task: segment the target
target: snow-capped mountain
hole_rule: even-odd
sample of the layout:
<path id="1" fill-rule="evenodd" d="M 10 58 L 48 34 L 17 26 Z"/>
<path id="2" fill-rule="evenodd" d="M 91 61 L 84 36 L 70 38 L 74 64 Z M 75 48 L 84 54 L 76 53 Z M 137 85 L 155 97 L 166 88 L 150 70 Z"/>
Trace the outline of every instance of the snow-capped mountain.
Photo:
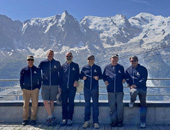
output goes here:
<path id="1" fill-rule="evenodd" d="M 170 18 L 168 17 L 157 16 L 147 13 L 141 13 L 129 19 L 120 14 L 110 17 L 86 16 L 79 22 L 71 15 L 66 11 L 61 14 L 45 18 L 33 18 L 24 22 L 14 21 L 4 15 L 0 15 L 0 61 L 5 63 L 0 68 L 1 78 L 18 78 L 20 69 L 26 64 L 25 59 L 28 54 L 31 54 L 35 56 L 36 60 L 35 64 L 38 64 L 41 59 L 46 58 L 46 51 L 52 48 L 55 52 L 55 58 L 61 61 L 62 65 L 65 60 L 65 53 L 70 50 L 74 55 L 74 61 L 79 63 L 80 67 L 81 67 L 87 63 L 86 58 L 89 54 L 94 54 L 96 58 L 96 63 L 100 65 L 103 69 L 106 64 L 110 63 L 110 59 L 111 55 L 116 53 L 120 55 L 119 62 L 126 68 L 130 65 L 128 60 L 131 55 L 138 55 L 140 63 L 148 68 L 150 77 L 170 77 L 170 66 L 169 62 L 170 50 Z M 13 74 L 6 69 L 11 69 L 15 71 Z M 10 77 L 7 77 L 8 73 Z"/>

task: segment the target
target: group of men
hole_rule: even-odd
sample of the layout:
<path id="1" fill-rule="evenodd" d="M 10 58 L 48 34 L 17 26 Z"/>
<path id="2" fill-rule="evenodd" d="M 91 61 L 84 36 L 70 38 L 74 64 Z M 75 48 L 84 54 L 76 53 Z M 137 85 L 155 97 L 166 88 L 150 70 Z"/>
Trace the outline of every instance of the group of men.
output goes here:
<path id="1" fill-rule="evenodd" d="M 70 126 L 73 124 L 74 104 L 74 100 L 79 79 L 84 80 L 84 96 L 85 102 L 84 121 L 83 128 L 86 128 L 90 126 L 91 108 L 91 97 L 92 99 L 92 111 L 93 125 L 95 129 L 99 128 L 99 101 L 99 80 L 102 79 L 107 87 L 108 97 L 108 102 L 110 107 L 111 127 L 119 126 L 119 127 L 123 126 L 124 115 L 123 96 L 124 98 L 123 87 L 123 83 L 127 82 L 127 84 L 130 89 L 130 95 L 131 97 L 129 105 L 132 108 L 138 94 L 141 105 L 140 112 L 140 118 L 141 122 L 140 127 L 146 127 L 146 112 L 147 114 L 146 95 L 147 89 L 146 84 L 148 73 L 146 68 L 138 64 L 138 60 L 137 56 L 133 56 L 129 58 L 131 65 L 125 72 L 124 67 L 118 63 L 118 55 L 116 54 L 111 57 L 111 63 L 106 66 L 102 75 L 101 67 L 95 64 L 95 58 L 93 54 L 87 57 L 88 64 L 84 66 L 80 72 L 78 64 L 72 61 L 73 57 L 71 52 L 66 52 L 66 62 L 61 66 L 60 62 L 54 59 L 54 50 L 48 50 L 47 55 L 47 59 L 41 62 L 37 68 L 34 64 L 34 56 L 27 56 L 27 61 L 28 65 L 21 70 L 20 75 L 20 85 L 23 92 L 23 98 L 24 102 L 23 107 L 23 125 L 27 125 L 29 122 L 29 118 L 32 125 L 36 124 L 37 109 L 38 105 L 38 101 L 39 89 L 42 88 L 41 93 L 44 103 L 45 108 L 48 114 L 46 121 L 46 125 L 54 125 L 57 121 L 53 114 L 54 106 L 54 101 L 56 101 L 56 96 L 61 93 L 62 101 L 62 117 L 61 126 L 66 125 Z M 29 104 L 31 98 L 32 103 L 31 112 L 31 116 L 29 116 Z"/>

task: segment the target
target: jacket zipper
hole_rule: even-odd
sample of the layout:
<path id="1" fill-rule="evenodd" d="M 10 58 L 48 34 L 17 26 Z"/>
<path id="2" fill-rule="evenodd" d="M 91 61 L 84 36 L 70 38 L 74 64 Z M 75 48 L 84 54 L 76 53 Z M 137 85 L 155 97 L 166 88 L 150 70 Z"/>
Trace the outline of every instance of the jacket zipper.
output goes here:
<path id="1" fill-rule="evenodd" d="M 50 87 L 51 85 L 51 60 L 49 64 L 50 69 L 49 73 L 50 77 Z"/>
<path id="2" fill-rule="evenodd" d="M 30 71 L 31 81 L 31 91 L 33 86 L 32 85 L 32 71 L 30 67 Z"/>
<path id="3" fill-rule="evenodd" d="M 69 84 L 70 72 L 70 63 L 69 66 L 68 77 L 67 88 L 69 88 Z"/>
<path id="4" fill-rule="evenodd" d="M 90 90 L 92 87 L 92 66 L 91 68 L 91 73 L 90 86 Z"/>

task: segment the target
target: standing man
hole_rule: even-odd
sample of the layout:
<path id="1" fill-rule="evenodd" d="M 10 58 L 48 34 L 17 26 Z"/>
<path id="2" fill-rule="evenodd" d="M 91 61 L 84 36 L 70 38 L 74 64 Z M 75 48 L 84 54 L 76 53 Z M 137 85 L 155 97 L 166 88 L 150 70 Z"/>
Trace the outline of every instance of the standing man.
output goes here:
<path id="1" fill-rule="evenodd" d="M 36 125 L 36 119 L 37 113 L 38 101 L 39 91 L 41 84 L 41 73 L 40 69 L 39 69 L 35 66 L 34 65 L 34 57 L 30 55 L 28 56 L 27 57 L 27 63 L 28 65 L 21 70 L 20 75 L 20 86 L 22 90 L 23 94 L 23 102 L 24 100 L 23 109 L 23 121 L 22 125 L 27 125 L 29 122 L 29 108 L 30 98 L 32 102 L 31 113 L 31 123 L 32 125 Z"/>
<path id="2" fill-rule="evenodd" d="M 118 55 L 116 54 L 111 57 L 111 64 L 107 65 L 104 70 L 103 75 L 103 79 L 105 83 L 106 87 L 107 85 L 108 99 L 109 105 L 111 110 L 110 114 L 112 122 L 111 125 L 112 127 L 119 126 L 117 127 L 121 127 L 123 126 L 124 112 L 123 98 L 124 94 L 123 89 L 123 83 L 125 82 L 125 78 L 124 67 L 119 64 L 118 63 Z"/>
<path id="3" fill-rule="evenodd" d="M 146 117 L 147 111 L 146 96 L 147 90 L 146 83 L 148 75 L 147 69 L 139 64 L 138 63 L 138 58 L 137 56 L 133 56 L 129 58 L 131 65 L 126 71 L 126 80 L 130 89 L 130 94 L 131 98 L 130 100 L 129 107 L 132 108 L 136 99 L 137 95 L 139 95 L 140 105 L 141 105 L 140 110 L 140 117 L 141 123 L 140 127 L 142 128 L 146 127 Z"/>
<path id="4" fill-rule="evenodd" d="M 84 80 L 84 88 L 85 106 L 85 114 L 83 128 L 85 128 L 89 127 L 89 123 L 91 112 L 91 103 L 90 101 L 92 97 L 93 105 L 93 118 L 94 128 L 99 128 L 99 123 L 98 119 L 99 113 L 98 103 L 99 93 L 99 85 L 98 80 L 101 79 L 102 79 L 102 74 L 100 66 L 99 66 L 95 64 L 94 65 L 95 59 L 94 55 L 90 55 L 88 58 L 88 65 L 86 65 L 82 68 L 80 78 Z"/>
<path id="5" fill-rule="evenodd" d="M 72 62 L 73 56 L 71 52 L 67 52 L 66 55 L 66 64 L 65 62 L 62 66 L 63 74 L 62 92 L 61 97 L 62 95 L 62 120 L 61 124 L 62 126 L 68 124 L 66 125 L 71 126 L 72 124 L 73 115 L 74 111 L 74 100 L 76 92 L 76 88 L 78 84 L 79 74 L 79 65 L 76 63 Z"/>
<path id="6" fill-rule="evenodd" d="M 39 64 L 39 67 L 42 71 L 43 84 L 42 85 L 42 96 L 44 103 L 45 108 L 48 114 L 48 116 L 46 122 L 47 125 L 52 125 L 56 124 L 56 120 L 54 116 L 53 115 L 54 105 L 54 101 L 56 101 L 56 95 L 58 94 L 58 90 L 60 94 L 61 92 L 61 87 L 60 89 L 61 81 L 61 66 L 59 61 L 57 61 L 53 58 L 54 56 L 54 51 L 52 50 L 48 50 L 47 55 L 47 59 L 43 61 Z"/>

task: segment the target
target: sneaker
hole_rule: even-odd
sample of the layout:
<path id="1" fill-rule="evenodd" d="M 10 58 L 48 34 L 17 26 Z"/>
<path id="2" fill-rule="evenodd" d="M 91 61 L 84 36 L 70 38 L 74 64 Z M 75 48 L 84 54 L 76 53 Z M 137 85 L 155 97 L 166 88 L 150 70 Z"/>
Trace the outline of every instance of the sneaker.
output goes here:
<path id="1" fill-rule="evenodd" d="M 146 127 L 146 123 L 141 123 L 140 126 L 141 128 L 145 128 Z"/>
<path id="2" fill-rule="evenodd" d="M 94 127 L 95 129 L 99 129 L 99 124 L 98 123 L 94 123 Z"/>
<path id="3" fill-rule="evenodd" d="M 26 125 L 30 122 L 28 120 L 23 120 L 22 125 Z"/>
<path id="4" fill-rule="evenodd" d="M 46 125 L 49 126 L 51 125 L 51 118 L 47 119 L 46 120 Z"/>
<path id="5" fill-rule="evenodd" d="M 63 119 L 61 123 L 60 124 L 61 126 L 65 126 L 67 123 L 66 119 Z"/>
<path id="6" fill-rule="evenodd" d="M 31 120 L 31 125 L 36 125 L 36 120 Z"/>
<path id="7" fill-rule="evenodd" d="M 116 127 L 117 125 L 117 123 L 116 122 L 112 122 L 111 125 L 111 127 Z"/>
<path id="8" fill-rule="evenodd" d="M 50 121 L 51 126 L 55 126 L 57 124 L 57 120 L 54 116 L 52 119 L 51 117 L 51 123 Z"/>
<path id="9" fill-rule="evenodd" d="M 68 119 L 67 124 L 67 126 L 72 126 L 72 122 L 73 124 L 72 120 Z"/>
<path id="10" fill-rule="evenodd" d="M 83 128 L 85 128 L 89 127 L 89 121 L 85 121 L 83 125 Z"/>
<path id="11" fill-rule="evenodd" d="M 134 102 L 130 102 L 129 105 L 130 108 L 133 108 L 134 106 Z"/>
<path id="12" fill-rule="evenodd" d="M 118 127 L 123 127 L 123 122 L 118 122 L 117 126 L 118 124 Z"/>

